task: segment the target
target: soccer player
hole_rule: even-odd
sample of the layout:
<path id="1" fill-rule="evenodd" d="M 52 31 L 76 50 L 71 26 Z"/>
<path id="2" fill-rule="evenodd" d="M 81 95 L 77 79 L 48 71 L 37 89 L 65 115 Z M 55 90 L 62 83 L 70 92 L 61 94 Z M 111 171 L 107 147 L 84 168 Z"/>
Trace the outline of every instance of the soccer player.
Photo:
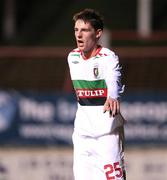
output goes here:
<path id="1" fill-rule="evenodd" d="M 102 34 L 103 30 L 103 20 L 100 14 L 96 11 L 92 9 L 85 9 L 73 16 L 74 24 L 74 29 L 77 48 L 70 52 L 68 56 L 68 61 L 71 77 L 78 101 L 78 106 L 74 126 L 73 140 L 74 148 L 74 163 L 73 167 L 75 180 L 125 180 L 124 159 L 124 150 L 123 146 L 124 140 L 124 120 L 120 113 L 120 103 L 119 99 L 120 95 L 123 91 L 123 88 L 121 84 L 121 76 L 118 56 L 112 51 L 107 48 L 103 47 L 98 44 L 98 41 Z"/>

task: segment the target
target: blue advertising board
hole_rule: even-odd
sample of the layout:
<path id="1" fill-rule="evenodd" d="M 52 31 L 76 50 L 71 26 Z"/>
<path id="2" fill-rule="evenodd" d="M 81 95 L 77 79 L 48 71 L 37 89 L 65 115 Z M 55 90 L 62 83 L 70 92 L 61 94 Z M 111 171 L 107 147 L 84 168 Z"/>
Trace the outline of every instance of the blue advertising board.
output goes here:
<path id="1" fill-rule="evenodd" d="M 0 90 L 0 144 L 9 145 L 7 144 L 18 145 L 71 145 L 72 141 L 71 136 L 72 136 L 74 119 L 77 106 L 75 96 L 74 94 L 56 93 L 23 92 L 15 91 L 6 91 Z M 121 111 L 127 122 L 125 126 L 125 131 L 126 143 L 132 144 L 148 144 L 152 143 L 157 144 L 167 144 L 167 97 L 166 93 L 140 92 L 131 92 L 123 96 L 121 106 Z"/>
<path id="2" fill-rule="evenodd" d="M 73 129 L 73 121 L 75 116 L 76 108 L 75 98 L 73 95 L 50 93 L 47 94 L 45 93 L 27 92 L 9 91 L 0 91 L 0 144 L 14 144 L 18 145 L 20 144 L 37 145 L 60 144 L 71 145 L 71 137 Z"/>
<path id="3" fill-rule="evenodd" d="M 148 92 L 132 92 L 127 94 L 123 97 L 122 102 L 123 100 L 122 107 L 122 112 L 126 119 L 127 119 L 127 123 L 125 126 L 125 135 L 127 143 L 136 144 L 158 144 L 167 145 L 167 93 L 165 92 L 150 92 L 146 91 Z"/>

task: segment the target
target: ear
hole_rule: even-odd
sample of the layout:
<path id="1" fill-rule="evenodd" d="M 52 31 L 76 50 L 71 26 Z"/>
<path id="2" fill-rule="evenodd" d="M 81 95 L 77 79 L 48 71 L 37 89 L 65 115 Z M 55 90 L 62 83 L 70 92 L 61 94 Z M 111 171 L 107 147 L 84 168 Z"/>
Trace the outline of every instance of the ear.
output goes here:
<path id="1" fill-rule="evenodd" d="M 103 31 L 100 29 L 99 28 L 96 32 L 96 37 L 98 40 L 101 36 Z"/>

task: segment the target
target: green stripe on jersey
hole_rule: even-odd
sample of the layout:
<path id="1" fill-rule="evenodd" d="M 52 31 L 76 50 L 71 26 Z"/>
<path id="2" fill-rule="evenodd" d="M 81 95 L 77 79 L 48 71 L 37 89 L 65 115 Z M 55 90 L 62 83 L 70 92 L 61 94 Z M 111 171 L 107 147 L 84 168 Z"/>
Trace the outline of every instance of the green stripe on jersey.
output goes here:
<path id="1" fill-rule="evenodd" d="M 106 84 L 104 79 L 100 80 L 93 81 L 81 80 L 73 80 L 73 84 L 75 89 L 94 89 L 103 88 L 107 88 Z"/>
<path id="2" fill-rule="evenodd" d="M 71 56 L 76 56 L 80 57 L 80 54 L 71 54 Z"/>

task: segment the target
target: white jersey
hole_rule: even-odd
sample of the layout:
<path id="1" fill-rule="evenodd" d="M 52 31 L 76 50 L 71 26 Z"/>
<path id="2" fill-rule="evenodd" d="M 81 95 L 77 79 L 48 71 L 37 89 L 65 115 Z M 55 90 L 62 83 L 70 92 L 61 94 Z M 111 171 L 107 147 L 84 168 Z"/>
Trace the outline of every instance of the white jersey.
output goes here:
<path id="1" fill-rule="evenodd" d="M 123 121 L 116 117 L 109 117 L 109 112 L 103 113 L 103 107 L 107 97 L 115 98 L 119 97 L 123 90 L 120 80 L 121 76 L 118 56 L 112 51 L 101 46 L 95 56 L 85 60 L 82 55 L 81 51 L 78 48 L 69 53 L 68 58 L 68 62 L 69 64 L 71 77 L 78 101 L 78 109 L 76 115 L 74 127 L 76 132 L 82 135 L 88 136 L 95 137 L 101 136 L 112 132 L 116 127 L 123 125 Z"/>

